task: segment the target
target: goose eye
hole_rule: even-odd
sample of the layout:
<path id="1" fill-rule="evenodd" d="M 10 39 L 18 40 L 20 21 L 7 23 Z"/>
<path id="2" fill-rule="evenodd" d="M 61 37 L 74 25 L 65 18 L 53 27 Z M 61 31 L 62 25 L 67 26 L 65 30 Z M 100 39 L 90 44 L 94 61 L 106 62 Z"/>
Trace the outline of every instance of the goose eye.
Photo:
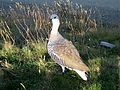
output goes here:
<path id="1" fill-rule="evenodd" d="M 56 19 L 56 17 L 53 18 Z"/>

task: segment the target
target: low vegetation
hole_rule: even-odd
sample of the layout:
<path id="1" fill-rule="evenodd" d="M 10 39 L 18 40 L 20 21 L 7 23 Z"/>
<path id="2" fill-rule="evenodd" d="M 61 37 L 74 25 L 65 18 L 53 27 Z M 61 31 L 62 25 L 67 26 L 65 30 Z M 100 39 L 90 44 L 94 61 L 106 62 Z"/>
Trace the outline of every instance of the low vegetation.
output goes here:
<path id="1" fill-rule="evenodd" d="M 63 5 L 62 2 L 55 2 L 54 6 L 52 7 L 46 4 L 43 6 L 39 6 L 35 4 L 33 5 L 23 5 L 22 3 L 16 2 L 13 6 L 9 6 L 8 10 L 1 8 L 0 25 L 0 90 L 119 90 L 120 88 L 120 31 L 120 27 L 103 27 L 100 22 L 97 23 L 95 19 L 92 17 L 94 13 L 91 9 L 87 10 L 80 5 L 76 4 L 74 5 L 70 2 L 65 2 Z M 88 81 L 83 81 L 74 71 L 66 70 L 63 74 L 60 66 L 55 63 L 50 57 L 47 52 L 47 48 L 46 48 L 50 30 L 51 29 L 51 25 L 49 21 L 49 17 L 52 13 L 56 13 L 60 16 L 61 24 L 60 28 L 60 32 L 63 36 L 69 40 L 71 40 L 76 47 L 80 54 L 83 61 L 87 64 L 90 69 L 90 72 L 88 72 Z M 100 41 L 106 41 L 116 45 L 112 49 L 100 46 Z"/>

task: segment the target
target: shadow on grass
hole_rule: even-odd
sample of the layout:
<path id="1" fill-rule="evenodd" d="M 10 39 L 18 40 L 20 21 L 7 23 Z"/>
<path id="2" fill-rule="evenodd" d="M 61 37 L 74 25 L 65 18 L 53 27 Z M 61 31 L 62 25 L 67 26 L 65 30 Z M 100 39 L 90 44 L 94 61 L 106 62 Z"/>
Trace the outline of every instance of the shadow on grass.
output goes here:
<path id="1" fill-rule="evenodd" d="M 118 62 L 119 58 L 118 60 L 117 56 L 108 56 L 110 57 L 106 57 L 102 59 L 101 64 L 100 72 L 100 76 L 101 90 L 118 90 L 119 86 L 119 65 L 118 67 L 119 60 Z"/>

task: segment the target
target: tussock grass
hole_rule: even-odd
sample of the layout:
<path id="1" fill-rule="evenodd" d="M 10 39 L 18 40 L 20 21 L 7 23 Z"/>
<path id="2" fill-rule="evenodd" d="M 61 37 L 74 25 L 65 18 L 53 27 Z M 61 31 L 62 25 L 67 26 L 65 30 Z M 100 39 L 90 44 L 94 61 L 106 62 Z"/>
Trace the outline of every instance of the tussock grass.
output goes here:
<path id="1" fill-rule="evenodd" d="M 3 78 L 2 79 L 0 75 L 0 90 L 119 90 L 120 88 L 119 83 L 120 85 L 120 37 L 120 33 L 119 28 L 112 28 L 100 27 L 100 25 L 96 23 L 95 19 L 92 19 L 93 10 L 85 10 L 82 6 L 77 4 L 73 5 L 73 3 L 69 1 L 68 2 L 62 1 L 56 1 L 52 7 L 47 4 L 40 6 L 36 4 L 32 5 L 24 5 L 21 3 L 17 2 L 7 10 L 1 8 L 2 15 L 3 15 L 0 19 L 1 20 L 0 25 L 0 60 L 0 64 L 4 67 L 0 67 L 0 71 L 5 72 L 2 74 Z M 72 41 L 78 50 L 83 60 L 88 66 L 90 69 L 88 76 L 89 80 L 86 82 L 81 79 L 74 71 L 67 70 L 66 73 L 62 73 L 60 66 L 55 63 L 50 57 L 47 52 L 47 48 L 46 47 L 51 25 L 49 22 L 49 17 L 52 13 L 56 13 L 60 16 L 61 24 L 60 29 L 60 33 L 66 38 Z M 112 49 L 101 47 L 99 44 L 101 40 L 107 41 L 116 45 L 116 47 Z M 8 14 L 9 12 L 9 17 L 4 17 Z"/>

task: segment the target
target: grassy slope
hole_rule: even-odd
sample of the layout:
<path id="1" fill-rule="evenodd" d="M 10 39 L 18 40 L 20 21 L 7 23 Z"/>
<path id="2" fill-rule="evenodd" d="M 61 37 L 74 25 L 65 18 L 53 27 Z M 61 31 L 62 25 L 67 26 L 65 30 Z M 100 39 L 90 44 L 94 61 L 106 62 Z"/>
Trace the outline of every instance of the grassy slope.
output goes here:
<path id="1" fill-rule="evenodd" d="M 47 53 L 47 50 L 46 50 L 44 45 L 40 43 L 33 45 L 35 44 L 29 44 L 20 49 L 21 48 L 14 47 L 11 49 L 7 49 L 9 50 L 2 49 L 0 52 L 0 56 L 1 60 L 7 59 L 6 60 L 13 66 L 8 70 L 6 70 L 4 80 L 0 85 L 0 90 L 119 90 L 120 88 L 120 77 L 119 79 L 120 73 L 120 31 L 116 29 L 109 30 L 109 29 L 100 28 L 95 32 L 87 32 L 84 38 L 84 45 L 81 45 L 80 41 L 81 37 L 77 36 L 77 43 L 74 43 L 79 51 L 81 56 L 86 64 L 89 66 L 90 70 L 89 74 L 88 72 L 89 79 L 87 82 L 82 80 L 75 72 L 67 70 L 67 71 L 64 75 L 61 71 L 61 67 L 56 64 L 51 59 Z M 102 47 L 99 46 L 99 41 L 102 40 L 107 40 L 107 41 L 115 44 L 117 48 L 110 49 Z"/>
<path id="2" fill-rule="evenodd" d="M 80 24 L 80 20 L 86 20 L 86 19 L 89 15 L 85 14 L 77 15 L 77 11 L 80 12 L 81 7 L 77 7 L 80 9 L 74 9 L 72 10 L 73 12 L 70 11 L 72 9 L 69 9 L 69 5 L 64 7 L 60 4 L 59 3 L 54 6 L 50 8 L 46 6 L 45 10 L 42 8 L 38 8 L 36 5 L 36 9 L 33 5 L 30 10 L 31 14 L 30 16 L 25 14 L 29 11 L 29 5 L 27 10 L 21 5 L 17 5 L 20 10 L 18 9 L 14 9 L 19 11 L 18 12 L 14 11 L 9 12 L 9 8 L 8 11 L 10 14 L 10 17 L 6 18 L 6 16 L 7 12 L 6 11 L 5 17 L 0 18 L 0 20 L 7 18 L 5 20 L 8 24 L 10 27 L 10 31 L 12 32 L 4 33 L 6 32 L 3 28 L 7 27 L 2 22 L 1 20 L 1 25 L 0 29 L 3 29 L 3 34 L 4 34 L 0 39 L 0 40 L 4 38 L 9 41 L 13 38 L 13 42 L 15 40 L 17 45 L 12 46 L 9 42 L 4 44 L 0 42 L 0 61 L 4 62 L 9 62 L 5 64 L 8 68 L 4 70 L 4 76 L 1 80 L 2 74 L 1 75 L 2 72 L 0 67 L 0 90 L 119 90 L 120 88 L 120 77 L 119 79 L 120 73 L 120 33 L 119 28 L 100 28 L 96 31 L 89 32 L 85 33 L 84 37 L 80 36 L 78 32 L 82 32 L 82 28 L 84 32 L 85 27 Z M 43 34 L 41 37 L 46 38 L 45 33 L 50 31 L 44 31 L 50 29 L 49 24 L 49 23 L 45 17 L 44 18 L 45 11 L 49 13 L 46 14 L 50 15 L 52 10 L 58 10 L 57 12 L 59 13 L 61 17 L 60 18 L 62 22 L 62 27 L 61 25 L 60 29 L 67 28 L 72 30 L 70 32 L 64 31 L 66 33 L 60 32 L 64 35 L 63 36 L 72 41 L 78 50 L 81 56 L 85 63 L 89 66 L 90 70 L 88 74 L 89 80 L 86 82 L 81 79 L 75 72 L 67 70 L 66 73 L 63 74 L 59 65 L 55 64 L 48 54 L 47 51 L 45 44 L 41 43 L 42 42 L 37 43 L 33 43 L 29 42 L 25 46 L 19 45 L 28 42 L 24 40 L 26 39 L 30 41 L 38 40 L 39 40 L 39 37 L 37 38 L 36 34 L 39 35 L 38 33 Z M 103 40 L 107 41 L 116 45 L 116 47 L 112 49 L 107 48 L 99 46 L 99 41 Z M 13 24 L 17 24 L 19 27 L 20 31 L 16 29 L 15 25 Z M 22 33 L 19 32 L 24 32 L 25 39 L 21 37 Z M 32 35 L 30 33 L 32 33 L 34 38 L 31 39 Z M 34 14 L 39 16 L 35 18 L 35 16 L 34 15 Z M 40 32 L 39 31 L 40 30 L 42 31 L 42 28 L 44 32 Z M 2 44 L 5 48 L 1 48 Z M 25 19 L 25 24 L 22 23 Z M 34 18 L 37 22 L 32 22 L 34 21 Z M 17 21 L 15 23 L 11 22 L 13 21 Z M 10 38 L 9 34 L 13 36 Z M 35 30 L 38 30 L 38 32 L 35 32 Z M 21 24 L 23 24 L 23 27 L 20 25 Z M 69 15 L 69 10 L 70 12 L 71 14 Z M 90 26 L 88 25 L 87 29 Z M 22 48 L 18 47 L 17 46 L 20 46 Z M 20 24 L 19 23 L 18 21 L 20 21 Z M 24 26 L 25 30 L 23 29 Z M 29 35 L 27 35 L 28 33 L 29 32 Z M 71 5 L 70 8 L 72 8 Z M 26 30 L 27 28 L 28 32 Z M 35 10 L 36 12 L 33 11 Z M 24 11 L 25 13 L 22 12 Z"/>

